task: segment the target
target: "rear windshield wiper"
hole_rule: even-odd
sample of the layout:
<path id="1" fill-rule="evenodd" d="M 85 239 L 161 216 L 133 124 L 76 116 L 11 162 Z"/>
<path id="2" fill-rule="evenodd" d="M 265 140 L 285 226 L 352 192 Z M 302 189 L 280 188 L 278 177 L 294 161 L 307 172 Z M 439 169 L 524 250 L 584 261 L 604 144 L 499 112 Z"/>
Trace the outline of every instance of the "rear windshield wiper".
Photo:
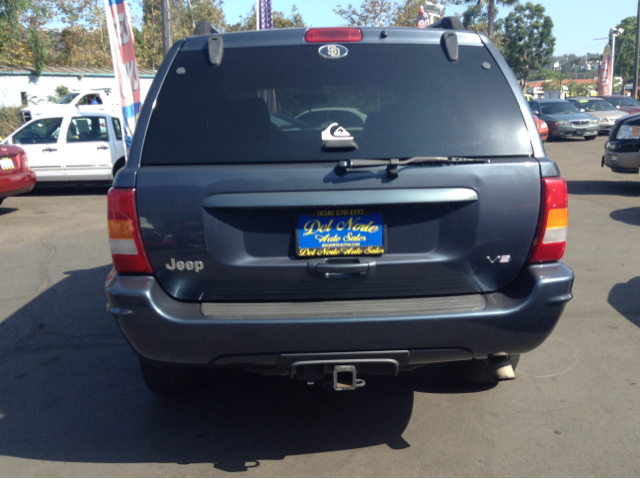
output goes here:
<path id="1" fill-rule="evenodd" d="M 405 159 L 392 158 L 388 159 L 352 159 L 339 161 L 335 169 L 336 173 L 341 176 L 354 169 L 381 166 L 387 166 L 387 177 L 392 178 L 397 178 L 399 173 L 397 167 L 412 164 L 416 165 L 425 164 L 446 165 L 484 163 L 490 163 L 490 159 L 484 158 L 446 157 L 435 156 L 431 157 L 426 157 L 418 156 Z"/>

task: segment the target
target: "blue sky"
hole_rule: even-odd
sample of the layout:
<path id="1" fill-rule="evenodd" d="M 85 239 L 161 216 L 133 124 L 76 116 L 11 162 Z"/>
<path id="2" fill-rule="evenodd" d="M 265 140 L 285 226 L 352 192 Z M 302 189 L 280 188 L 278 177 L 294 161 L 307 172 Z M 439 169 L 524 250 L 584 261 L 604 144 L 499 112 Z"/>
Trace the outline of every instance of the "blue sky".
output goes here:
<path id="1" fill-rule="evenodd" d="M 593 40 L 596 38 L 607 37 L 609 28 L 616 26 L 623 18 L 637 15 L 638 0 L 611 0 L 607 2 L 600 0 L 533 0 L 533 3 L 542 4 L 553 21 L 556 40 L 555 55 L 570 54 L 583 55 L 587 53 L 601 53 L 607 40 Z M 338 3 L 345 7 L 350 3 L 359 6 L 363 0 L 329 0 L 272 0 L 274 10 L 281 11 L 288 15 L 293 4 L 297 6 L 306 23 L 313 26 L 337 26 L 345 23 L 339 16 L 333 13 L 333 9 Z M 225 0 L 223 8 L 228 23 L 239 21 L 239 15 L 245 15 L 256 2 L 252 0 Z M 447 13 L 461 13 L 466 7 L 448 6 Z M 507 7 L 500 7 L 500 17 L 505 16 L 512 10 Z"/>

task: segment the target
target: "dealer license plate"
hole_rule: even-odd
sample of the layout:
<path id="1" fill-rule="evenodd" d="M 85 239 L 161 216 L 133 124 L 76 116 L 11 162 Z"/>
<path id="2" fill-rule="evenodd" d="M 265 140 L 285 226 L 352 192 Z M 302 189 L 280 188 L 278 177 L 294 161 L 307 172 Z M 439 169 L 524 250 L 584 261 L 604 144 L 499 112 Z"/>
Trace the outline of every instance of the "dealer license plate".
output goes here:
<path id="1" fill-rule="evenodd" d="M 0 169 L 5 170 L 14 169 L 15 167 L 13 160 L 8 158 L 2 158 L 4 159 L 0 159 Z"/>
<path id="2" fill-rule="evenodd" d="M 580 129 L 576 130 L 575 134 L 580 136 L 583 135 L 584 135 L 585 131 L 584 129 Z"/>
<path id="3" fill-rule="evenodd" d="M 386 238 L 382 212 L 373 212 L 355 208 L 346 208 L 344 209 L 333 209 L 319 210 L 297 216 L 296 233 L 296 255 L 303 257 L 343 256 L 366 255 L 380 255 L 386 252 Z"/>

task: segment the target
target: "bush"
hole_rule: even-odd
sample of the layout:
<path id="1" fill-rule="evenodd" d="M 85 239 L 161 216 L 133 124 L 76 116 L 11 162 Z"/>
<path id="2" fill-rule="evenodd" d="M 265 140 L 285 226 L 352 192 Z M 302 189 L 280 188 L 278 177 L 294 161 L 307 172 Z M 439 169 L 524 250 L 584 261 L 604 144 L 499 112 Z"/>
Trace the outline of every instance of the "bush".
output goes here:
<path id="1" fill-rule="evenodd" d="M 52 96 L 47 96 L 47 101 L 51 103 L 56 103 L 66 96 L 71 93 L 71 90 L 65 86 L 61 85 L 59 85 L 54 89 L 55 94 Z"/>
<path id="2" fill-rule="evenodd" d="M 19 113 L 22 107 L 18 106 L 16 107 L 0 107 L 0 138 L 4 138 L 9 135 L 19 127 L 21 123 Z"/>

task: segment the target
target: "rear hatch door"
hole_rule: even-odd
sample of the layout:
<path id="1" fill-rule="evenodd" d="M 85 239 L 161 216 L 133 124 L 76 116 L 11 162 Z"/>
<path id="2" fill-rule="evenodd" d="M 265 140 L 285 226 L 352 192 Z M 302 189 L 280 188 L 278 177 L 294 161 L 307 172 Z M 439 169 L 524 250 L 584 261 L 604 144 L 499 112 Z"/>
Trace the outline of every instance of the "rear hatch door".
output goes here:
<path id="1" fill-rule="evenodd" d="M 451 63 L 439 44 L 348 44 L 348 55 L 331 59 L 319 54 L 319 45 L 238 48 L 226 41 L 222 64 L 212 67 L 198 44 L 187 44 L 175 59 L 153 108 L 137 178 L 137 199 L 144 244 L 160 284 L 173 297 L 188 301 L 283 301 L 452 295 L 496 291 L 508 285 L 523 267 L 536 230 L 540 201 L 540 169 L 532 154 L 526 126 L 515 96 L 496 62 L 474 34 L 461 34 L 460 60 Z M 417 156 L 466 157 L 478 162 L 466 164 L 401 165 L 396 178 L 379 165 L 345 172 L 336 168 L 340 161 L 352 159 L 405 159 Z"/>

